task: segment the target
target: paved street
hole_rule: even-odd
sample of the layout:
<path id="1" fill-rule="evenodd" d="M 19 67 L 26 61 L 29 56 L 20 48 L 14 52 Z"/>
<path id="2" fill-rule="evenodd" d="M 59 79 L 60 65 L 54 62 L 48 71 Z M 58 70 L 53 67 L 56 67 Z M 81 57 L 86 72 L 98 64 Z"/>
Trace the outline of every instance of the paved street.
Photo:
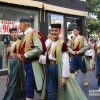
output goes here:
<path id="1" fill-rule="evenodd" d="M 78 83 L 84 92 L 86 96 L 88 99 L 89 100 L 100 100 L 100 97 L 96 97 L 95 95 L 95 97 L 91 96 L 89 96 L 89 90 L 97 90 L 98 89 L 97 82 L 97 78 L 96 80 L 94 71 L 90 71 L 88 72 L 89 78 L 89 86 L 88 87 L 84 87 L 83 85 L 84 81 L 84 78 L 81 72 L 79 70 L 78 72 L 80 73 L 78 74 L 76 79 Z M 6 80 L 6 76 L 1 76 L 0 79 L 0 100 L 2 100 L 3 97 L 6 89 L 5 84 Z M 35 96 L 35 99 L 33 100 L 39 100 L 38 97 L 37 93 Z"/>

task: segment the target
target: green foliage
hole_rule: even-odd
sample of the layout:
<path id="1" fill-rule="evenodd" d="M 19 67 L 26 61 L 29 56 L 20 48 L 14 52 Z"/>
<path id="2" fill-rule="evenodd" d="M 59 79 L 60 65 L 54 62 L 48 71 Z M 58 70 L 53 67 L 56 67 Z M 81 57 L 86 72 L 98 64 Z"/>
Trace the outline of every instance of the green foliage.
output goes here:
<path id="1" fill-rule="evenodd" d="M 89 34 L 96 34 L 99 29 L 100 31 L 100 0 L 86 0 L 87 9 L 89 14 L 89 17 L 87 19 L 87 33 L 89 37 Z M 95 17 L 96 17 L 96 18 L 95 19 Z"/>
<path id="2" fill-rule="evenodd" d="M 67 32 L 70 36 L 72 33 L 72 31 L 75 26 L 77 26 L 75 21 L 72 21 L 67 28 Z"/>
<path id="3" fill-rule="evenodd" d="M 93 14 L 91 15 L 97 15 L 97 17 L 99 13 L 98 13 L 100 10 L 100 0 L 86 0 L 87 9 L 89 13 L 89 15 Z"/>

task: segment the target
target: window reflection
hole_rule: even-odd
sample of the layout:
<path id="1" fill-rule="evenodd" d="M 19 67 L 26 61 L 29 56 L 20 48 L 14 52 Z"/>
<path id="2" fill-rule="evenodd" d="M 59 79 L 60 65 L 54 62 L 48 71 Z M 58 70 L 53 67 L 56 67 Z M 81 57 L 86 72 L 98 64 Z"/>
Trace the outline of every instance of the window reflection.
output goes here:
<path id="1" fill-rule="evenodd" d="M 39 29 L 38 20 L 39 12 L 32 10 L 33 11 L 29 10 L 24 9 L 26 10 L 13 8 L 7 7 L 0 7 L 0 51 L 3 51 L 1 52 L 0 53 L 0 69 L 6 69 L 8 68 L 7 63 L 7 44 L 8 46 L 11 40 L 11 38 L 9 36 L 9 28 L 16 28 L 14 27 L 18 28 L 19 36 L 20 37 L 23 35 L 20 30 L 19 27 L 19 20 L 22 18 L 29 18 L 31 23 L 31 27 L 34 29 L 40 30 Z"/>
<path id="2" fill-rule="evenodd" d="M 60 36 L 59 34 L 60 39 L 64 39 L 64 19 L 63 15 L 53 14 L 48 14 L 48 25 L 49 23 L 48 28 L 48 33 L 50 33 L 50 28 L 51 30 L 50 24 L 55 23 L 61 23 L 61 31 Z"/>

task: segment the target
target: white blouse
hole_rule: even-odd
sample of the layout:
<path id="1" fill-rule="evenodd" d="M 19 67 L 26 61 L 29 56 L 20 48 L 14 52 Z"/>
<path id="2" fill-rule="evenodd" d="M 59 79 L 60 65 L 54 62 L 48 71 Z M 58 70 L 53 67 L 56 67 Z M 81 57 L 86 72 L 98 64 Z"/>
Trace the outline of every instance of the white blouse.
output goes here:
<path id="1" fill-rule="evenodd" d="M 17 42 L 17 41 L 13 42 L 12 41 L 11 47 L 11 49 L 12 51 L 15 46 Z M 10 56 L 14 56 L 15 54 L 15 53 L 11 51 Z"/>

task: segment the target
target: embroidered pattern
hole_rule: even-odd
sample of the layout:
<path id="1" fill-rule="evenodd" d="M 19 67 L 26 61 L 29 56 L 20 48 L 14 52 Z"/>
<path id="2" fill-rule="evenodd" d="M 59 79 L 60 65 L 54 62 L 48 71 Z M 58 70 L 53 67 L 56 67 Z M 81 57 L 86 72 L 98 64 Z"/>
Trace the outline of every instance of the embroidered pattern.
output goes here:
<path id="1" fill-rule="evenodd" d="M 96 43 L 96 49 L 97 51 L 100 50 L 100 45 L 98 40 Z"/>
<path id="2" fill-rule="evenodd" d="M 84 44 L 84 37 L 83 36 L 79 36 L 78 40 L 76 41 L 75 42 L 75 38 L 71 40 L 71 47 L 73 51 L 79 44 L 79 49 L 83 48 Z"/>
<path id="3" fill-rule="evenodd" d="M 17 40 L 16 47 L 16 53 L 19 53 L 20 46 L 21 44 L 21 40 Z"/>
<path id="4" fill-rule="evenodd" d="M 26 52 L 30 51 L 32 46 L 33 46 L 33 40 L 34 34 L 38 34 L 38 32 L 39 31 L 32 31 L 34 30 L 30 31 L 27 35 L 26 33 L 26 37 L 25 35 L 22 40 L 21 47 L 22 47 L 25 42 L 26 44 L 25 45 L 24 52 Z M 38 38 L 41 38 L 39 35 L 38 36 Z"/>

